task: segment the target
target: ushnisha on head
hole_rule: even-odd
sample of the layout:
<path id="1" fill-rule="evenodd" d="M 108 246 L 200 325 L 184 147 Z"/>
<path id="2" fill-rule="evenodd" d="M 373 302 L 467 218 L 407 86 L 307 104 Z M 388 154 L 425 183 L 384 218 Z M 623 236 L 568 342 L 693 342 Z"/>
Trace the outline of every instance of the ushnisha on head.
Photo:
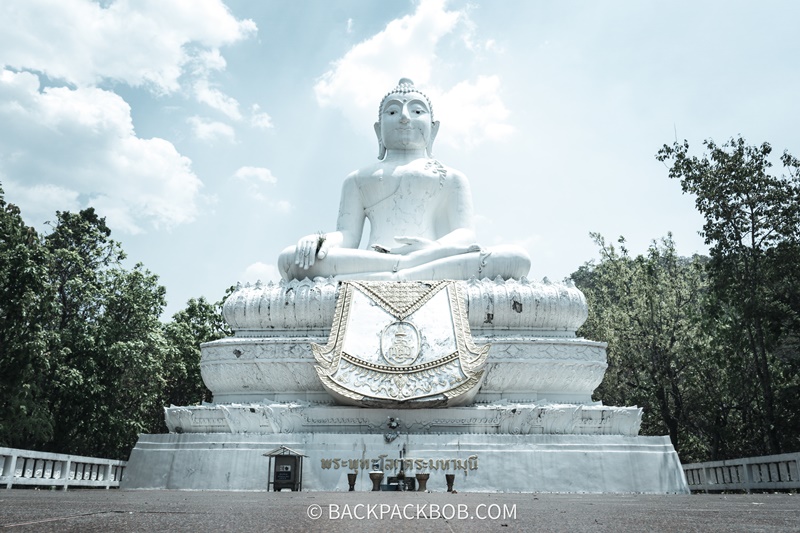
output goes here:
<path id="1" fill-rule="evenodd" d="M 387 93 L 382 100 L 379 107 L 378 121 L 374 126 L 379 144 L 379 159 L 384 160 L 388 150 L 424 150 L 428 158 L 432 156 L 432 146 L 439 127 L 439 122 L 433 120 L 433 112 L 430 100 L 426 95 L 415 87 L 413 81 L 407 78 L 401 78 L 396 87 Z"/>
<path id="2" fill-rule="evenodd" d="M 429 98 L 414 86 L 414 82 L 408 78 L 401 78 L 399 81 L 397 86 L 386 94 L 381 101 L 378 113 L 378 120 L 380 121 L 384 106 L 384 104 L 389 97 L 393 95 L 404 95 L 410 93 L 414 93 L 423 97 L 427 105 L 432 120 L 433 122 L 433 109 Z"/>

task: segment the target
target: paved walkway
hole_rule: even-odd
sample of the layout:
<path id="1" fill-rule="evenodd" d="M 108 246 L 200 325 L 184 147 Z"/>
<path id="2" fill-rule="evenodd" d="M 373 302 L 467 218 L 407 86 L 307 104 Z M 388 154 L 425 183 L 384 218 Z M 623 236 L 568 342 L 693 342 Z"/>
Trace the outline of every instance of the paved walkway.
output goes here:
<path id="1" fill-rule="evenodd" d="M 265 531 L 390 532 L 475 532 L 479 531 L 572 532 L 651 531 L 700 532 L 800 532 L 800 494 L 712 495 L 587 495 L 531 494 L 315 492 L 287 493 L 87 490 L 52 491 L 44 490 L 0 489 L 0 531 L 113 532 L 141 532 L 164 531 L 203 533 Z"/>

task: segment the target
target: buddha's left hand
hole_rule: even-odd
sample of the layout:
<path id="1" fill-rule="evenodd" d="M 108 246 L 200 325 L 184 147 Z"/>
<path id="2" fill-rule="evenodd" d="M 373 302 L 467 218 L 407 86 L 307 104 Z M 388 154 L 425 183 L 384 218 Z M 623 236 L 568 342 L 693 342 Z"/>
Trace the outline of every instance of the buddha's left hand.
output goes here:
<path id="1" fill-rule="evenodd" d="M 391 253 L 395 254 L 406 255 L 415 252 L 435 248 L 440 248 L 441 244 L 436 241 L 420 237 L 398 236 L 393 239 L 403 245 L 391 249 Z"/>

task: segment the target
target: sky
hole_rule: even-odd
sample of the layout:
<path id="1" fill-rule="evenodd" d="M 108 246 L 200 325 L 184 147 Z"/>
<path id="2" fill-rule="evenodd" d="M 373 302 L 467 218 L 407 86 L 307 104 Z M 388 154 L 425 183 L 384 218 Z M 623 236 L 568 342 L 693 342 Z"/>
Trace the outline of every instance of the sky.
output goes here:
<path id="1" fill-rule="evenodd" d="M 704 220 L 655 154 L 663 144 L 686 139 L 697 156 L 706 138 L 721 143 L 740 134 L 751 144 L 771 143 L 776 159 L 785 150 L 800 156 L 800 31 L 800 2 L 696 1 L 392 0 L 311 0 L 292 2 L 272 0 L 3 0 L 0 7 L 0 181 L 6 200 L 19 206 L 25 221 L 45 233 L 56 212 L 94 207 L 104 217 L 133 264 L 141 262 L 167 287 L 167 319 L 195 296 L 218 301 L 235 282 L 278 281 L 277 254 L 306 234 L 335 229 L 341 184 L 346 174 L 375 160 L 378 147 L 373 128 L 380 98 L 406 76 L 431 98 L 435 117 L 441 124 L 433 156 L 467 175 L 472 190 L 478 239 L 482 245 L 518 244 L 532 257 L 531 279 L 561 280 L 600 254 L 589 233 L 598 232 L 611 242 L 624 235 L 631 254 L 644 253 L 652 241 L 672 233 L 682 256 L 708 252 L 698 233 Z"/>

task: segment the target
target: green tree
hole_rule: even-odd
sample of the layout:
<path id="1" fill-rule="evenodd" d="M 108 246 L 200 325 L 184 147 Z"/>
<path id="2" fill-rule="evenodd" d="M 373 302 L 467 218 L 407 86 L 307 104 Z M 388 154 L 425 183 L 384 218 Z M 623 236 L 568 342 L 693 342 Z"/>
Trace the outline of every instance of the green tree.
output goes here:
<path id="1" fill-rule="evenodd" d="M 600 249 L 601 260 L 598 264 L 588 263 L 572 274 L 572 278 L 586 296 L 589 307 L 589 318 L 578 332 L 581 336 L 607 341 L 608 369 L 595 395 L 605 402 L 618 405 L 638 405 L 644 408 L 642 431 L 646 434 L 661 434 L 668 433 L 674 446 L 684 459 L 702 457 L 706 446 L 696 438 L 696 407 L 701 400 L 701 385 L 695 359 L 698 348 L 707 342 L 700 319 L 706 288 L 702 257 L 687 259 L 678 256 L 671 235 L 651 245 L 645 255 L 630 257 L 621 237 L 619 251 L 597 234 L 592 234 Z"/>
<path id="2" fill-rule="evenodd" d="M 211 401 L 212 397 L 211 393 L 205 386 L 200 373 L 200 343 L 216 340 L 231 335 L 231 331 L 223 319 L 221 313 L 222 302 L 212 304 L 202 297 L 198 299 L 189 299 L 186 308 L 174 314 L 171 321 L 164 328 L 169 347 L 166 376 L 167 381 L 164 396 L 164 405 L 190 405 L 205 401 Z"/>
<path id="3" fill-rule="evenodd" d="M 732 370 L 740 365 L 739 396 L 740 422 L 745 433 L 755 429 L 750 445 L 742 448 L 741 453 L 778 453 L 788 446 L 795 447 L 799 444 L 797 411 L 800 406 L 797 395 L 799 358 L 797 348 L 800 314 L 798 290 L 798 266 L 800 259 L 800 163 L 786 151 L 780 159 L 789 175 L 775 176 L 770 173 L 772 148 L 768 143 L 750 147 L 741 137 L 719 146 L 711 140 L 703 142 L 707 152 L 702 157 L 690 156 L 688 142 L 664 145 L 656 156 L 661 162 L 670 162 L 669 177 L 680 180 L 683 192 L 695 195 L 697 208 L 705 218 L 702 234 L 710 248 L 711 259 L 708 268 L 715 295 L 709 313 L 717 323 L 717 342 L 724 344 L 730 360 L 728 366 Z M 793 391 L 794 397 L 787 397 L 787 391 Z"/>
<path id="4" fill-rule="evenodd" d="M 100 455 L 125 457 L 135 443 L 139 433 L 151 432 L 163 422 L 163 392 L 165 385 L 164 373 L 168 347 L 159 318 L 166 304 L 164 287 L 158 284 L 158 278 L 138 264 L 131 270 L 115 268 L 110 271 L 104 290 L 106 301 L 103 314 L 98 318 L 97 337 L 99 352 L 97 384 L 97 394 L 93 400 L 97 406 L 94 411 L 93 435 L 81 434 L 78 441 L 80 448 L 94 447 Z M 97 438 L 99 432 L 105 438 Z"/>
<path id="5" fill-rule="evenodd" d="M 16 206 L 7 203 L 0 187 L 0 445 L 15 447 L 39 447 L 53 437 L 53 419 L 49 408 L 47 394 L 49 373 L 52 365 L 48 349 L 50 334 L 45 327 L 53 318 L 52 294 L 47 283 L 47 253 L 36 230 L 25 225 Z"/>
<path id="6" fill-rule="evenodd" d="M 138 264 L 133 270 L 126 270 L 120 265 L 125 256 L 119 244 L 110 238 L 111 233 L 104 220 L 90 208 L 77 213 L 58 212 L 56 225 L 44 241 L 50 255 L 49 279 L 56 296 L 57 315 L 52 325 L 55 343 L 51 351 L 57 354 L 50 391 L 55 423 L 54 437 L 49 446 L 53 451 L 125 458 L 138 434 L 151 426 L 161 398 L 164 384 L 162 373 L 167 350 L 159 318 L 165 304 L 165 291 L 157 282 L 157 278 Z"/>
<path id="7" fill-rule="evenodd" d="M 0 445 L 109 457 L 126 458 L 139 433 L 165 431 L 163 407 L 172 403 L 183 405 L 212 399 L 200 376 L 200 344 L 231 334 L 221 316 L 221 303 L 211 304 L 202 298 L 191 301 L 165 325 L 158 320 L 165 306 L 165 290 L 158 282 L 158 278 L 138 263 L 131 270 L 122 266 L 125 255 L 103 219 L 90 208 L 76 213 L 58 212 L 50 233 L 43 238 L 24 224 L 18 208 L 5 202 L 0 188 Z"/>

